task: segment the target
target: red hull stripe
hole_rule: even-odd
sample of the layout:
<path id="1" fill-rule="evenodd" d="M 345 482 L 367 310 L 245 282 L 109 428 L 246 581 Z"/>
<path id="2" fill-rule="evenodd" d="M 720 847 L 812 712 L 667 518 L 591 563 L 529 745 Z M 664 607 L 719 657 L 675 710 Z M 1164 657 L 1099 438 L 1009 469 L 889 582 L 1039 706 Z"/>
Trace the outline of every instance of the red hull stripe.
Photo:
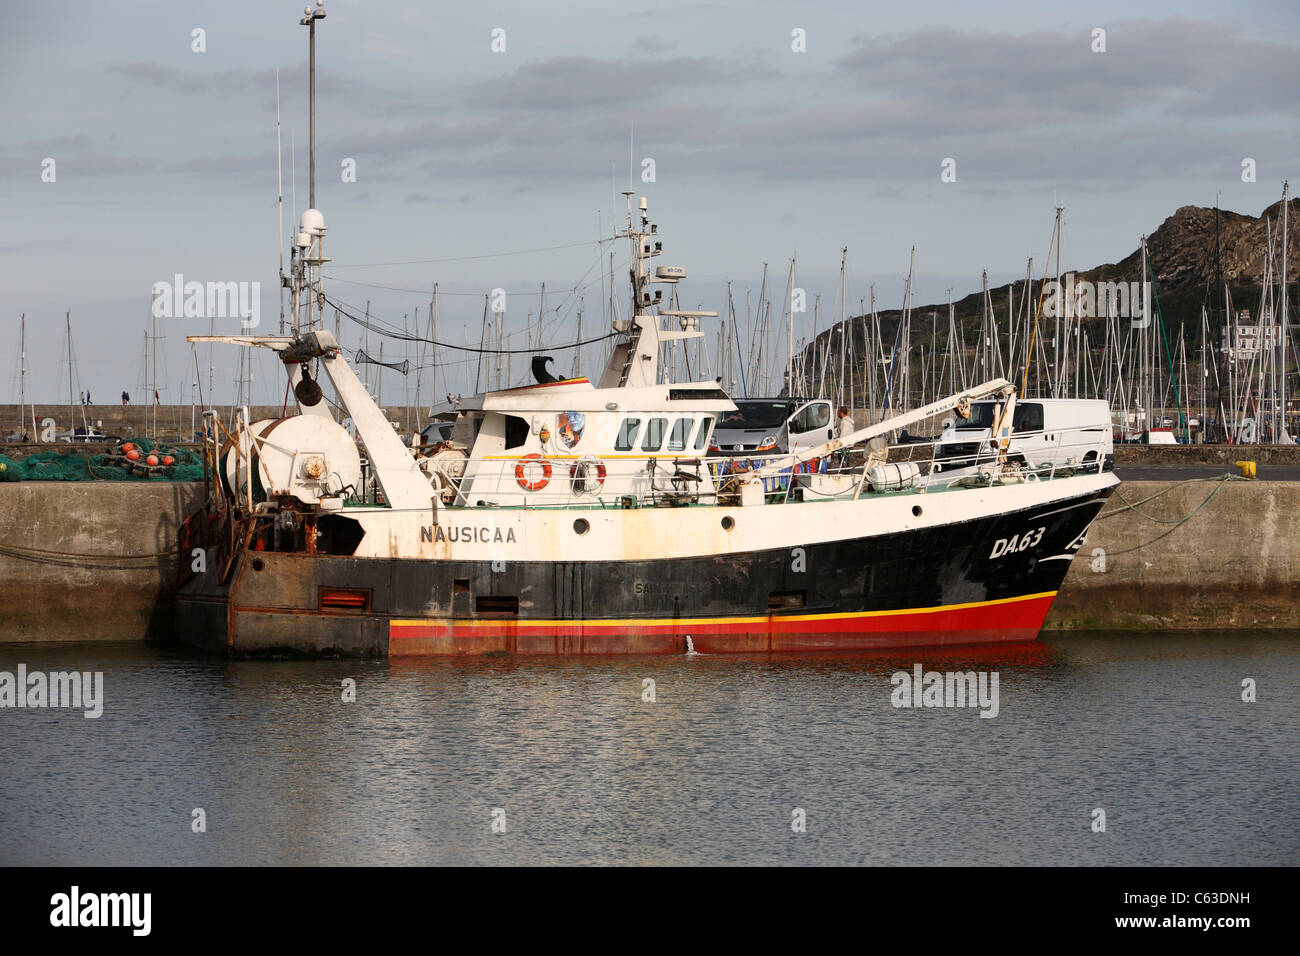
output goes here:
<path id="1" fill-rule="evenodd" d="M 545 651 L 554 645 L 560 652 L 590 653 L 670 649 L 689 634 L 698 650 L 751 650 L 764 647 L 811 647 L 862 648 L 1034 639 L 1057 592 L 1045 592 L 1008 599 L 924 608 L 850 613 L 792 614 L 673 619 L 601 619 L 571 620 L 453 619 L 389 620 L 390 655 L 455 653 L 488 649 Z"/>
<path id="2" fill-rule="evenodd" d="M 503 392 L 528 390 L 540 388 L 582 384 L 589 384 L 589 379 L 585 377 L 580 378 L 543 383 L 536 383 L 524 386 L 519 386 L 512 389 L 499 390 Z"/>

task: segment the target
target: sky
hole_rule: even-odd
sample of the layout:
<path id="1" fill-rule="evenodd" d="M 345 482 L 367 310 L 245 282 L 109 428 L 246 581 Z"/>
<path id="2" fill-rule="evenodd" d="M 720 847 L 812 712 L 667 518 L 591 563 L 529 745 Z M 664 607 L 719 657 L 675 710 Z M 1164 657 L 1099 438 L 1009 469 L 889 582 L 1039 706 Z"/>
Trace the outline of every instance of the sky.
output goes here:
<path id="1" fill-rule="evenodd" d="M 681 306 L 725 311 L 728 280 L 741 316 L 757 300 L 764 262 L 778 316 L 792 257 L 810 312 L 796 316 L 796 339 L 825 324 L 839 313 L 841 254 L 850 314 L 874 289 L 878 308 L 898 307 L 914 247 L 916 303 L 953 298 L 1024 275 L 1028 258 L 1045 259 L 1057 202 L 1065 204 L 1064 263 L 1076 269 L 1121 259 L 1181 205 L 1214 205 L 1253 215 L 1280 198 L 1282 180 L 1299 173 L 1300 7 L 1291 2 L 1055 2 L 882 4 L 847 2 L 444 4 L 406 0 L 327 0 L 317 36 L 317 207 L 326 215 L 327 294 L 392 326 L 427 325 L 431 286 L 439 284 L 439 340 L 478 343 L 485 292 L 504 288 L 510 345 L 525 349 L 546 283 L 544 341 L 574 342 L 580 305 L 584 338 L 605 332 L 611 250 L 620 304 L 626 296 L 626 244 L 602 243 L 626 217 L 622 189 L 647 198 L 670 264 L 686 266 Z M 0 366 L 18 400 L 19 317 L 26 314 L 28 378 L 39 402 L 67 400 L 66 324 L 72 327 L 79 386 L 104 405 L 125 390 L 140 400 L 156 282 L 259 282 L 261 332 L 279 331 L 278 262 L 308 201 L 307 33 L 302 6 L 280 0 L 0 1 L 0 204 Z M 191 403 L 198 378 L 208 404 L 232 401 L 238 349 L 187 346 L 184 336 L 208 333 L 209 318 L 159 318 L 160 391 L 165 402 Z M 255 368 L 254 400 L 279 402 L 284 380 L 264 356 Z M 458 356 L 440 374 L 439 392 L 472 390 L 475 367 Z M 383 400 L 402 401 L 412 379 L 385 371 Z M 283 211 L 277 185 L 276 74 L 278 70 Z M 344 345 L 359 346 L 361 328 L 344 319 Z M 211 319 L 217 333 L 239 333 L 237 318 Z M 583 352 L 584 372 L 602 359 L 596 345 Z M 403 358 L 403 343 L 387 340 L 385 359 Z M 522 382 L 527 363 L 517 355 L 511 373 Z M 1255 182 L 1243 182 L 1243 161 L 1253 160 Z"/>

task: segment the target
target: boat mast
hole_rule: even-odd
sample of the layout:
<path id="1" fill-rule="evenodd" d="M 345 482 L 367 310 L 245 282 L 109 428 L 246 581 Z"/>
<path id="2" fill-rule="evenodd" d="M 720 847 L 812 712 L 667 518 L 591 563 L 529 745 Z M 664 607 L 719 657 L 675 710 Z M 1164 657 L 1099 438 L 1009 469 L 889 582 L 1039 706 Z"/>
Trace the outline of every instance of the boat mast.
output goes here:
<path id="1" fill-rule="evenodd" d="M 877 373 L 883 369 L 883 363 L 884 353 L 878 314 L 876 306 L 875 283 L 871 282 L 869 291 L 870 295 L 871 328 L 869 337 L 871 342 L 871 367 L 869 383 L 869 421 L 875 421 L 875 416 Z"/>
<path id="2" fill-rule="evenodd" d="M 438 400 L 437 366 L 438 361 L 437 344 L 438 330 L 437 326 L 438 306 L 438 283 L 434 282 L 430 311 L 430 333 L 429 338 L 432 343 L 430 352 L 431 374 L 431 388 L 434 401 Z"/>
<path id="3" fill-rule="evenodd" d="M 846 322 L 846 269 L 847 247 L 843 247 L 840 274 L 840 293 L 841 313 L 839 326 L 840 332 L 840 357 L 839 380 L 837 392 L 837 406 L 843 406 L 845 392 L 845 351 L 851 351 L 851 341 L 846 346 L 845 333 L 851 331 Z M 851 377 L 850 384 L 849 400 L 851 409 L 852 401 Z"/>
<path id="4" fill-rule="evenodd" d="M 312 292 L 319 292 L 319 270 L 326 260 L 323 253 L 324 222 L 318 213 L 308 219 L 305 213 L 295 242 L 296 266 L 293 279 L 293 323 L 295 335 L 301 331 L 303 294 L 306 290 L 306 328 L 315 328 L 314 309 L 317 297 Z M 315 33 L 317 20 L 326 18 L 322 0 L 317 0 L 317 9 L 307 8 L 299 24 L 309 27 L 309 208 L 314 214 L 317 208 L 315 191 L 316 177 Z"/>
<path id="5" fill-rule="evenodd" d="M 1281 260 L 1281 289 L 1279 309 L 1281 319 L 1279 349 L 1280 354 L 1281 392 L 1280 400 L 1282 405 L 1278 418 L 1279 427 L 1275 434 L 1275 441 L 1286 425 L 1286 407 L 1290 392 L 1286 379 L 1286 364 L 1290 341 L 1288 310 L 1287 277 L 1289 226 L 1288 222 L 1289 192 L 1289 182 L 1284 180 L 1283 187 Z M 1275 403 L 1280 399 L 1275 395 Z"/>
<path id="6" fill-rule="evenodd" d="M 578 378 L 581 374 L 581 365 L 582 351 L 581 346 L 574 349 L 574 360 L 570 376 L 572 378 Z M 577 342 L 582 342 L 582 326 L 583 314 L 585 302 L 584 297 L 580 295 L 577 313 Z"/>
<path id="7" fill-rule="evenodd" d="M 20 416 L 19 421 L 21 434 L 25 428 L 26 408 L 26 383 L 27 373 L 25 335 L 25 313 L 20 316 Z M 34 411 L 33 413 L 33 429 L 34 427 Z"/>
<path id="8" fill-rule="evenodd" d="M 151 364 L 151 410 L 153 422 L 152 430 L 148 432 L 148 437 L 156 439 L 158 427 L 158 413 L 159 397 L 157 385 L 157 319 L 156 310 L 151 308 L 151 318 L 152 332 L 150 344 Z"/>
<path id="9" fill-rule="evenodd" d="M 72 432 L 72 437 L 75 438 L 75 423 L 74 396 L 72 350 L 70 326 L 70 312 L 65 312 L 68 361 L 69 403 L 69 426 Z"/>
<path id="10" fill-rule="evenodd" d="M 316 21 L 326 17 L 323 0 L 317 0 L 317 9 L 313 11 L 308 7 L 300 24 L 309 26 L 309 151 L 310 155 L 309 168 L 309 208 L 316 209 L 315 191 L 316 175 L 316 134 L 315 73 L 315 43 Z"/>
<path id="11" fill-rule="evenodd" d="M 1059 397 L 1058 390 L 1061 372 L 1061 355 L 1062 313 L 1068 306 L 1069 296 L 1062 294 L 1061 285 L 1061 222 L 1064 206 L 1059 202 L 1056 207 L 1055 237 L 1056 243 L 1056 287 L 1058 291 L 1058 306 L 1056 310 L 1056 326 L 1053 344 L 1053 362 L 1051 386 L 1051 397 Z"/>
<path id="12" fill-rule="evenodd" d="M 793 303 L 795 272 L 795 257 L 791 258 L 787 288 L 786 303 L 785 302 L 788 317 L 787 326 L 787 336 L 788 340 L 786 380 L 786 397 L 793 397 L 795 390 L 793 374 L 794 342 L 794 314 Z"/>
<path id="13" fill-rule="evenodd" d="M 277 204 L 278 210 L 277 251 L 279 258 L 279 293 L 280 315 L 279 334 L 285 334 L 285 310 L 284 301 L 285 279 L 283 259 L 283 244 L 284 240 L 283 217 L 282 155 L 281 134 L 280 85 L 279 70 L 276 69 L 276 123 L 277 145 Z"/>

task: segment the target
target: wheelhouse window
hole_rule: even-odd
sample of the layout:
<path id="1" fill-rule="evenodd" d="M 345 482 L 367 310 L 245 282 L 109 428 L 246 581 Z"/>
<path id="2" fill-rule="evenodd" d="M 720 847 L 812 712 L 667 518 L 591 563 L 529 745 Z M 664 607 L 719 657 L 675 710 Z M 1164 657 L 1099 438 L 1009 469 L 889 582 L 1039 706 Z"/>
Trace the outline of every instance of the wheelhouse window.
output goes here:
<path id="1" fill-rule="evenodd" d="M 638 418 L 629 417 L 624 419 L 620 426 L 615 445 L 616 451 L 631 451 L 635 446 L 636 437 L 642 421 Z"/>
<path id="2" fill-rule="evenodd" d="M 505 449 L 509 450 L 524 445 L 530 433 L 530 427 L 528 421 L 517 416 L 505 415 Z"/>
<path id="3" fill-rule="evenodd" d="M 694 446 L 695 450 L 705 450 L 713 422 L 712 416 L 707 416 L 702 420 L 694 442 Z"/>
<path id="4" fill-rule="evenodd" d="M 665 418 L 651 418 L 647 423 L 646 431 L 641 446 L 641 450 L 652 452 L 660 450 L 663 444 L 669 421 Z"/>
<path id="5" fill-rule="evenodd" d="M 669 438 L 667 450 L 675 452 L 685 451 L 694 422 L 692 418 L 683 417 L 677 419 L 674 424 Z"/>

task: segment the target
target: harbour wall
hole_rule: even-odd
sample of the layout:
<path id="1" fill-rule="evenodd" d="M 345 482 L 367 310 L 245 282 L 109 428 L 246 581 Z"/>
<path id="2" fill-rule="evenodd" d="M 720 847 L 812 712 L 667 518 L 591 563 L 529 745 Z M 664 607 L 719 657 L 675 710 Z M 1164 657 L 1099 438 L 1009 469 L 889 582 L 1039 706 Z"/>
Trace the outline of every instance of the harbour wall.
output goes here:
<path id="1" fill-rule="evenodd" d="M 35 416 L 38 428 L 45 419 L 53 419 L 57 433 L 64 433 L 72 426 L 82 428 L 84 420 L 103 433 L 121 438 L 151 436 L 163 441 L 192 440 L 196 429 L 201 429 L 203 408 L 192 409 L 189 405 L 160 405 L 156 410 L 147 405 L 96 404 L 70 407 L 66 402 L 62 404 L 37 403 L 35 407 Z M 26 431 L 30 438 L 32 411 L 30 406 L 23 410 L 16 404 L 0 404 L 0 443 L 10 435 Z M 427 408 L 424 413 L 402 406 L 391 406 L 384 409 L 389 419 L 405 426 L 409 420 L 413 427 L 427 423 Z M 252 421 L 284 417 L 285 405 L 256 405 L 249 408 Z M 216 407 L 224 421 L 228 421 L 233 411 L 227 404 Z M 32 450 L 47 450 L 60 447 L 67 448 L 67 443 L 56 443 Z M 297 414 L 297 406 L 290 401 L 287 414 Z"/>
<path id="2" fill-rule="evenodd" d="M 1300 445 L 1217 444 L 1162 445 L 1116 444 L 1116 465 L 1182 465 L 1221 464 L 1230 468 L 1237 461 L 1253 461 L 1260 465 L 1300 465 Z"/>
<path id="3" fill-rule="evenodd" d="M 1205 628 L 1247 629 L 1296 626 L 1300 601 L 1300 481 L 1195 480 L 1125 482 L 1108 503 L 1074 562 L 1045 626 L 1048 631 Z M 170 638 L 176 527 L 203 502 L 202 483 L 0 482 L 0 642 L 117 641 Z"/>
<path id="4" fill-rule="evenodd" d="M 1071 568 L 1044 627 L 1049 630 L 1249 629 L 1300 627 L 1300 482 L 1200 479 L 1180 481 L 1133 481 L 1122 484 L 1093 525 Z"/>
<path id="5" fill-rule="evenodd" d="M 117 641 L 164 640 L 170 637 L 171 599 L 176 577 L 176 541 L 179 524 L 204 502 L 205 484 L 172 482 L 88 482 L 27 481 L 0 484 L 0 642 Z"/>

